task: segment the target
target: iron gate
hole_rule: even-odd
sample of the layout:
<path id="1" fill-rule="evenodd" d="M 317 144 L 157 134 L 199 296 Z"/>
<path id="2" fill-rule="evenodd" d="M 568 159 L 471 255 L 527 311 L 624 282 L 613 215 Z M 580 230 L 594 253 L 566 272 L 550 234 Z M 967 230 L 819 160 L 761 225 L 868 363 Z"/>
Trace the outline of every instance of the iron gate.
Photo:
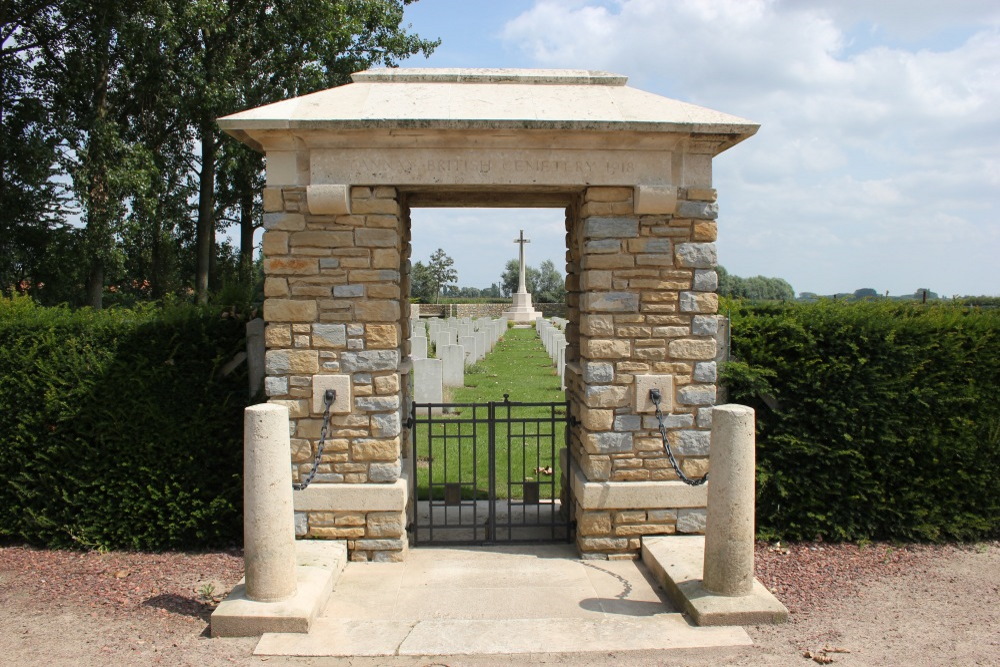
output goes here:
<path id="1" fill-rule="evenodd" d="M 410 527 L 414 544 L 491 544 L 506 542 L 572 541 L 568 507 L 563 509 L 560 497 L 563 477 L 559 451 L 567 442 L 568 402 L 523 403 L 509 401 L 506 393 L 503 401 L 483 403 L 413 404 L 410 423 L 413 439 L 414 518 Z"/>

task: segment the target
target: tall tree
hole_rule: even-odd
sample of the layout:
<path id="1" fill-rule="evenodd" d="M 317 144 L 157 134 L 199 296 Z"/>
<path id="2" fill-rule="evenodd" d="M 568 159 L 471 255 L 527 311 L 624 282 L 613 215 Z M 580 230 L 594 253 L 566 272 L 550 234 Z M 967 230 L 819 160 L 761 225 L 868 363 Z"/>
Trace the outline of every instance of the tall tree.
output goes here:
<path id="1" fill-rule="evenodd" d="M 192 68 L 196 92 L 192 108 L 192 121 L 201 147 L 197 239 L 196 291 L 200 302 L 207 301 L 210 262 L 217 221 L 217 174 L 220 151 L 216 117 L 243 109 L 345 83 L 352 72 L 378 64 L 393 66 L 401 59 L 419 53 L 430 54 L 438 43 L 420 39 L 402 27 L 403 8 L 414 0 L 299 0 L 295 2 L 275 3 L 264 0 L 195 1 L 175 0 L 184 14 L 193 49 Z M 242 241 L 252 243 L 254 219 L 260 213 L 249 200 L 259 184 L 260 159 L 248 157 L 226 161 L 225 165 L 234 172 L 225 177 L 229 205 L 238 207 Z"/>
<path id="2" fill-rule="evenodd" d="M 442 289 L 448 285 L 457 282 L 457 272 L 453 267 L 454 261 L 440 248 L 431 254 L 427 268 L 430 283 L 435 299 L 435 303 L 438 302 Z"/>

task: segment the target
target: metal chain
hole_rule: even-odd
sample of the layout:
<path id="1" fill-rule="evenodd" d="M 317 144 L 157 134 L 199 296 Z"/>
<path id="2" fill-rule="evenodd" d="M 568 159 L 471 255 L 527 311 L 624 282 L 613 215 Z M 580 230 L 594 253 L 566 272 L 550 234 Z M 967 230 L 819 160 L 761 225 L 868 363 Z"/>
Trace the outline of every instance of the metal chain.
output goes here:
<path id="1" fill-rule="evenodd" d="M 324 395 L 325 409 L 321 428 L 319 441 L 311 469 L 302 482 L 298 483 L 293 483 L 293 490 L 304 490 L 311 484 L 317 472 L 324 450 L 330 419 L 331 408 L 336 398 L 336 390 L 328 389 Z"/>
<path id="2" fill-rule="evenodd" d="M 659 430 L 666 453 L 673 469 L 681 481 L 688 485 L 697 486 L 704 484 L 708 481 L 708 472 L 700 478 L 696 479 L 689 478 L 682 470 L 676 460 L 669 444 L 660 408 L 660 396 L 657 390 L 650 391 L 650 399 L 653 403 L 655 408 L 655 413 L 659 426 Z"/>

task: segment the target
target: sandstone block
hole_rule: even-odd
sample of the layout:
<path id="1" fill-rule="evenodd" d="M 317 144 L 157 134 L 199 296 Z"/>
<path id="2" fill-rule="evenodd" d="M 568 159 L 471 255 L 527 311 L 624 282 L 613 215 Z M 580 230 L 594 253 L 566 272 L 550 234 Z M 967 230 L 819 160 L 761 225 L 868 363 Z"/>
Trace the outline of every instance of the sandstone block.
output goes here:
<path id="1" fill-rule="evenodd" d="M 349 246 L 353 246 L 354 234 L 350 231 L 300 231 L 291 235 L 291 246 L 298 247 L 337 248 Z"/>
<path id="2" fill-rule="evenodd" d="M 264 213 L 263 218 L 263 225 L 265 230 L 297 231 L 305 229 L 305 219 L 302 214 L 280 213 Z"/>
<path id="3" fill-rule="evenodd" d="M 691 187 L 686 189 L 686 199 L 691 200 L 713 202 L 717 201 L 717 191 L 713 188 L 705 188 Z"/>
<path id="4" fill-rule="evenodd" d="M 612 531 L 612 525 L 609 512 L 583 512 L 582 516 L 578 520 L 578 530 L 581 535 L 585 536 L 606 535 Z"/>
<path id="5" fill-rule="evenodd" d="M 585 407 L 581 411 L 581 422 L 583 426 L 589 430 L 596 431 L 604 431 L 611 430 L 613 426 L 615 417 L 613 409 L 596 409 Z"/>
<path id="6" fill-rule="evenodd" d="M 400 308 L 398 302 L 385 300 L 381 301 L 372 300 L 368 301 L 356 302 L 353 307 L 355 316 L 358 321 L 365 322 L 395 322 L 399 320 L 400 316 Z"/>
<path id="7" fill-rule="evenodd" d="M 698 242 L 713 242 L 717 240 L 717 223 L 705 221 L 696 221 L 692 230 L 692 240 Z"/>
<path id="8" fill-rule="evenodd" d="M 587 314 L 581 316 L 581 323 L 580 330 L 584 335 L 593 336 L 614 336 L 614 320 L 612 315 L 599 315 Z"/>
<path id="9" fill-rule="evenodd" d="M 262 197 L 263 209 L 265 213 L 271 213 L 283 211 L 284 204 L 282 192 L 281 188 L 277 187 L 264 187 L 262 193 Z"/>
<path id="10" fill-rule="evenodd" d="M 399 459 L 400 445 L 399 437 L 390 439 L 359 439 L 353 443 L 351 449 L 353 457 L 356 461 L 396 461 Z"/>
<path id="11" fill-rule="evenodd" d="M 400 266 L 400 254 L 398 250 L 392 249 L 376 249 L 372 251 L 372 267 L 376 269 L 394 269 L 398 270 Z"/>
<path id="12" fill-rule="evenodd" d="M 263 314 L 265 320 L 272 322 L 314 322 L 317 317 L 317 303 L 313 300 L 296 300 L 271 298 L 265 299 Z"/>
<path id="13" fill-rule="evenodd" d="M 717 349 L 717 345 L 715 339 L 678 339 L 670 342 L 668 346 L 668 351 L 670 356 L 676 359 L 707 360 L 714 359 Z"/>
<path id="14" fill-rule="evenodd" d="M 399 345 L 398 329 L 396 324 L 369 324 L 366 328 L 366 337 L 367 347 L 371 349 L 388 349 L 395 348 Z"/>
<path id="15" fill-rule="evenodd" d="M 313 374 L 317 373 L 319 367 L 318 352 L 314 350 L 296 350 L 279 349 L 267 351 L 265 357 L 265 367 L 268 375 L 285 375 L 294 373 Z"/>
<path id="16" fill-rule="evenodd" d="M 268 325 L 265 331 L 265 343 L 267 348 L 274 348 L 289 347 L 292 345 L 291 328 L 288 324 L 275 324 L 273 323 Z"/>
<path id="17" fill-rule="evenodd" d="M 622 407 L 628 403 L 628 388 L 624 386 L 614 385 L 599 386 L 586 386 L 585 397 L 585 403 L 587 407 L 596 408 L 607 408 Z"/>
<path id="18" fill-rule="evenodd" d="M 585 197 L 585 201 L 606 202 L 614 202 L 629 201 L 633 193 L 631 188 L 623 187 L 606 187 L 599 186 L 586 188 Z"/>
<path id="19" fill-rule="evenodd" d="M 593 255 L 588 254 L 583 257 L 581 265 L 584 270 L 594 270 L 625 269 L 635 267 L 635 261 L 633 255 L 623 254 Z"/>
<path id="20" fill-rule="evenodd" d="M 612 468 L 610 456 L 588 455 L 585 454 L 579 462 L 583 473 L 587 480 L 592 481 L 607 481 L 610 477 Z"/>
<path id="21" fill-rule="evenodd" d="M 355 237 L 355 245 L 359 247 L 379 247 L 396 248 L 400 241 L 399 236 L 394 229 L 370 228 L 359 228 L 354 231 Z"/>
<path id="22" fill-rule="evenodd" d="M 345 327 L 343 324 L 312 324 L 312 346 L 320 348 L 342 348 L 346 346 L 347 341 Z"/>
<path id="23" fill-rule="evenodd" d="M 319 273 L 318 262 L 317 258 L 299 257 L 272 257 L 263 259 L 263 266 L 265 275 L 271 276 L 280 275 L 315 275 Z"/>
<path id="24" fill-rule="evenodd" d="M 391 512 L 373 512 L 368 515 L 367 524 L 367 537 L 372 538 L 398 538 L 402 537 L 404 530 L 404 517 L 403 513 Z M 373 464 L 373 466 L 382 464 Z"/>
<path id="25" fill-rule="evenodd" d="M 289 289 L 287 279 L 276 277 L 266 277 L 264 284 L 264 295 L 266 298 L 281 297 L 287 297 L 289 294 Z"/>
<path id="26" fill-rule="evenodd" d="M 266 256 L 283 255 L 288 254 L 289 248 L 289 233 L 284 231 L 269 230 L 264 232 L 262 239 L 262 253 Z"/>
<path id="27" fill-rule="evenodd" d="M 592 359 L 613 359 L 626 358 L 631 356 L 631 347 L 628 340 L 606 339 L 589 339 L 583 342 L 583 355 Z"/>
<path id="28" fill-rule="evenodd" d="M 399 391 L 399 379 L 397 374 L 394 373 L 390 375 L 376 377 L 374 380 L 375 391 L 379 394 L 393 394 Z"/>

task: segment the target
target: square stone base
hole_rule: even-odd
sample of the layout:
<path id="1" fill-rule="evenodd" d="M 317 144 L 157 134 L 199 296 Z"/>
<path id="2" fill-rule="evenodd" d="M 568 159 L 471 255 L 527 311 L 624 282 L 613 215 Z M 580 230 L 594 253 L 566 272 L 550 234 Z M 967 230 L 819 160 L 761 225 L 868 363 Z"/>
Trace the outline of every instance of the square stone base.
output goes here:
<path id="1" fill-rule="evenodd" d="M 270 603 L 252 601 L 246 597 L 245 579 L 239 583 L 213 613 L 210 620 L 211 636 L 216 637 L 259 636 L 268 632 L 297 633 L 307 633 L 315 619 L 327 604 L 335 584 L 346 564 L 347 558 L 346 542 L 341 541 L 296 541 L 297 568 L 297 592 L 291 599 Z"/>
<path id="2" fill-rule="evenodd" d="M 642 538 L 642 559 L 673 603 L 700 626 L 777 624 L 787 621 L 788 611 L 756 578 L 750 595 L 737 597 L 719 596 L 702 587 L 704 556 L 704 536 L 692 536 L 648 536 Z"/>

